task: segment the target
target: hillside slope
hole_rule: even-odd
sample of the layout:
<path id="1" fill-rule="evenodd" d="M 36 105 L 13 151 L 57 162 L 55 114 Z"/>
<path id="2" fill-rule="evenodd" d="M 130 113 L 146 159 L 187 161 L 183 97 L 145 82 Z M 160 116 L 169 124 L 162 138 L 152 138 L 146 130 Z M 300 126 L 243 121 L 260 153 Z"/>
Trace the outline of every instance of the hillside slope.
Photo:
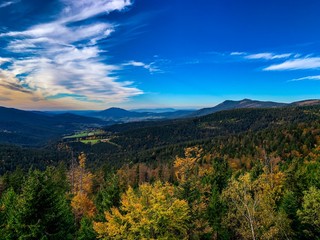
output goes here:
<path id="1" fill-rule="evenodd" d="M 108 123 L 99 119 L 70 114 L 48 115 L 29 111 L 25 111 L 11 108 L 0 107 L 0 143 L 7 143 L 32 146 L 39 145 L 44 145 L 49 141 L 58 140 L 61 136 L 63 134 L 86 127 L 93 126 L 106 126 Z"/>

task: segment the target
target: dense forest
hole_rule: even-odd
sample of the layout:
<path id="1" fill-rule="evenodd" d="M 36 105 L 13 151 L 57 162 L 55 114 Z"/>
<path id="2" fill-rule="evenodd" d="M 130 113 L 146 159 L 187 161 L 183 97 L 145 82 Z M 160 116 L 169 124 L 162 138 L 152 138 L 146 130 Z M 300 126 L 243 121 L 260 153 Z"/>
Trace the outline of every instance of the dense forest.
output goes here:
<path id="1" fill-rule="evenodd" d="M 110 126 L 103 129 L 111 136 L 110 143 L 100 143 L 93 145 L 60 142 L 41 149 L 35 149 L 6 145 L 0 146 L 1 173 L 0 182 L 0 239 L 206 239 L 320 239 L 320 106 L 273 109 L 243 109 L 224 111 L 198 118 L 152 122 L 132 123 Z"/>

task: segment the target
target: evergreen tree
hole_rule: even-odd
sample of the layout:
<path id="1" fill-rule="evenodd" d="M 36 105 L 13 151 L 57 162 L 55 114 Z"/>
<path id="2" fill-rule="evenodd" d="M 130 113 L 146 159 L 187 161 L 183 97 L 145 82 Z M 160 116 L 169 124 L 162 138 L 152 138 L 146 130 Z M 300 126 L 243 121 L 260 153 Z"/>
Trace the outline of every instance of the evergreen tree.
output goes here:
<path id="1" fill-rule="evenodd" d="M 320 190 L 314 187 L 310 187 L 310 189 L 309 190 L 304 192 L 303 200 L 302 209 L 297 211 L 298 216 L 301 221 L 306 227 L 305 232 L 308 237 L 313 238 L 319 239 L 320 233 Z"/>
<path id="2" fill-rule="evenodd" d="M 14 192 L 13 188 L 9 188 L 2 196 L 0 203 L 0 235 L 2 239 L 18 239 L 18 235 L 15 228 L 19 227 L 17 220 L 18 214 L 17 209 L 18 199 L 18 195 Z"/>
<path id="3" fill-rule="evenodd" d="M 114 206 L 117 207 L 119 206 L 120 202 L 121 188 L 120 190 L 119 181 L 117 175 L 111 175 L 106 178 L 104 185 L 103 183 L 100 190 L 97 194 L 96 198 L 95 203 L 97 207 L 98 215 L 97 217 L 101 220 L 105 219 L 104 218 L 104 212 L 110 210 L 110 208 Z"/>
<path id="4" fill-rule="evenodd" d="M 44 172 L 37 170 L 31 171 L 23 186 L 21 195 L 19 197 L 17 209 L 16 228 L 16 233 L 19 237 L 19 239 L 72 239 L 73 227 L 73 221 L 71 209 L 66 199 L 65 192 L 61 190 L 58 182 L 54 181 L 53 170 L 49 168 Z"/>
<path id="5" fill-rule="evenodd" d="M 92 218 L 84 217 L 83 217 L 80 222 L 80 227 L 77 233 L 77 240 L 94 240 L 97 238 L 96 233 L 93 228 L 93 222 Z"/>

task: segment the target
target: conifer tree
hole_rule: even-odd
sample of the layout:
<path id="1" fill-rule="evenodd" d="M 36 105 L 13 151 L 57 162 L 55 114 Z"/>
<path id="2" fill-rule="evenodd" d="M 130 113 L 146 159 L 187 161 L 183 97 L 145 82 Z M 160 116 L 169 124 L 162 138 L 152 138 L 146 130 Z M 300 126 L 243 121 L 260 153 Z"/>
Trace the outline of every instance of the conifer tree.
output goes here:
<path id="1" fill-rule="evenodd" d="M 11 227 L 9 236 L 14 236 L 10 239 L 72 239 L 73 229 L 73 223 L 71 210 L 65 196 L 65 191 L 62 191 L 61 188 L 54 179 L 54 173 L 53 169 L 49 168 L 46 171 L 42 172 L 38 170 L 29 171 L 29 175 L 23 185 L 21 194 L 19 195 L 17 201 L 12 190 L 9 191 L 7 196 L 4 200 L 4 202 L 7 207 L 12 205 L 16 209 L 7 209 L 6 225 L 10 228 Z M 8 200 L 8 204 L 5 203 Z"/>

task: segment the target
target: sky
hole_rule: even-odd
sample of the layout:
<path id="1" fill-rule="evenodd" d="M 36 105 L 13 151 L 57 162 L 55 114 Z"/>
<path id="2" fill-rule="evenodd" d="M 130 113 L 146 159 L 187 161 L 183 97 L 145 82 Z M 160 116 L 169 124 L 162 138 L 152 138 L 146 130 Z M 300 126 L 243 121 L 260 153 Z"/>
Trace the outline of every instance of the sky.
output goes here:
<path id="1" fill-rule="evenodd" d="M 0 0 L 0 106 L 37 110 L 90 109 L 105 109 L 111 107 L 120 107 L 128 109 L 173 107 L 173 109 L 211 107 L 227 99 L 238 100 L 245 98 L 283 102 L 291 102 L 306 99 L 320 99 L 320 0 L 314 0 L 127 0 Z"/>

